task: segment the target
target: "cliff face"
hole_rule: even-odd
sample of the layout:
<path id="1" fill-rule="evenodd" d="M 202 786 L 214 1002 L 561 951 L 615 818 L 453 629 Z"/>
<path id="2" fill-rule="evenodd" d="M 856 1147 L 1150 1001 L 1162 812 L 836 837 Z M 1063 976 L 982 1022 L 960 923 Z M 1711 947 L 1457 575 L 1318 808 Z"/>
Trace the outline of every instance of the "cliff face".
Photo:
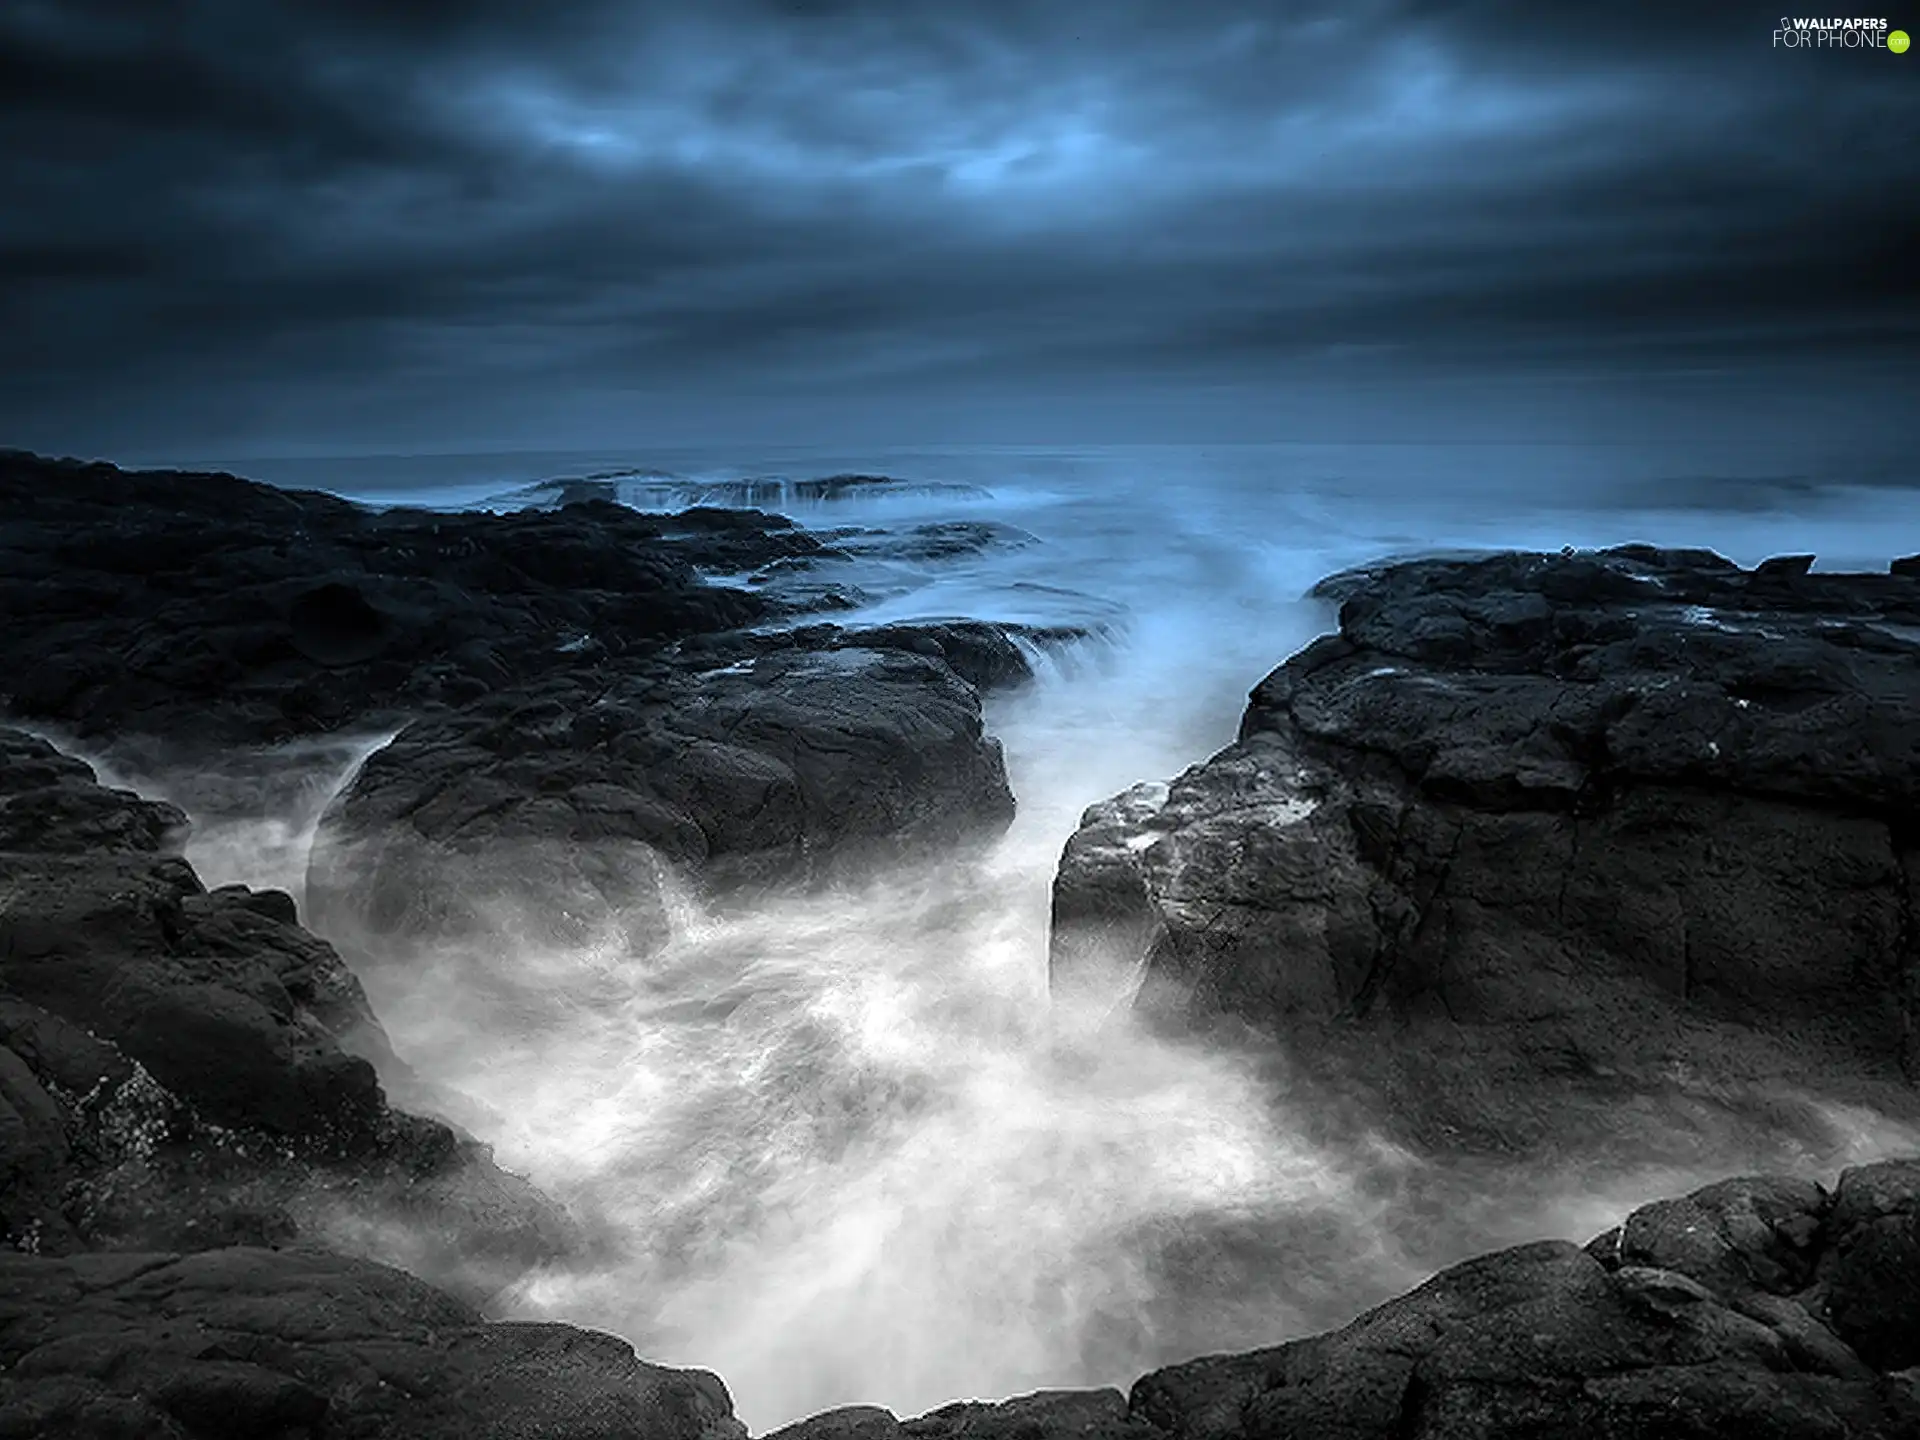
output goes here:
<path id="1" fill-rule="evenodd" d="M 1436 1150 L 1632 1146 L 1641 1105 L 1672 1099 L 1737 1111 L 1807 1094 L 1866 1101 L 1895 1114 L 1915 1111 L 1920 1009 L 1920 828 L 1920 583 L 1908 576 L 1806 574 L 1804 557 L 1745 572 L 1710 554 L 1626 547 L 1608 552 L 1405 563 L 1333 578 L 1319 592 L 1340 603 L 1339 629 L 1290 659 L 1254 689 L 1237 743 L 1163 787 L 1143 787 L 1092 809 L 1066 849 L 1055 885 L 1052 967 L 1056 987 L 1106 983 L 1134 968 L 1142 977 L 1136 1003 L 1185 1024 L 1228 1016 L 1280 1037 L 1305 1074 L 1351 1096 L 1413 1144 Z"/>

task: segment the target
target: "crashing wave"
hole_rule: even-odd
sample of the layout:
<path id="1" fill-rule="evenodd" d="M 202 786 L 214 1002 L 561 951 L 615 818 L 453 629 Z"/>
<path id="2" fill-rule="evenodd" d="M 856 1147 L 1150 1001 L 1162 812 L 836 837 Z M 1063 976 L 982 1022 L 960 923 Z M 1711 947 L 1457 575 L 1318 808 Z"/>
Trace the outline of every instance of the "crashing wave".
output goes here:
<path id="1" fill-rule="evenodd" d="M 799 506 L 919 498 L 979 500 L 991 498 L 991 492 L 979 486 L 954 482 L 905 480 L 885 475 L 843 474 L 801 479 L 780 476 L 698 479 L 655 471 L 636 470 L 543 480 L 502 493 L 496 503 L 545 508 L 596 499 L 613 501 L 640 510 L 676 511 L 699 506 L 782 510 Z"/>

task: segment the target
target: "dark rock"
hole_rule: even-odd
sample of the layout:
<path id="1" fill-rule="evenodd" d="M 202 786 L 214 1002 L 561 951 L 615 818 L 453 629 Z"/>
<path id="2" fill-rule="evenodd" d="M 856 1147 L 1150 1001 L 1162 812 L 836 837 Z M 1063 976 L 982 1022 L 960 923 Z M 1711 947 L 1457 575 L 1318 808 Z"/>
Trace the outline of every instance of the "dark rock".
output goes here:
<path id="1" fill-rule="evenodd" d="M 900 530 L 863 528 L 828 531 L 825 537 L 844 553 L 909 562 L 938 562 L 974 555 L 992 549 L 1016 549 L 1038 543 L 1036 536 L 1004 523 L 981 521 L 948 521 L 917 525 Z"/>
<path id="2" fill-rule="evenodd" d="M 79 1026 L 28 1003 L 0 995 L 0 1042 L 24 1059 L 38 1077 L 73 1096 L 84 1096 L 98 1089 L 116 1089 L 134 1079 L 134 1066 L 116 1046 L 101 1040 Z"/>
<path id="3" fill-rule="evenodd" d="M 33 1067 L 12 1049 L 0 1045 L 0 1232 L 11 1237 L 30 1237 L 36 1240 L 49 1222 L 55 1223 L 62 1191 L 70 1176 L 70 1151 L 64 1111 L 43 1086 Z"/>
<path id="4" fill-rule="evenodd" d="M 466 1306 L 397 1270 L 334 1256 L 235 1247 L 189 1255 L 128 1253 L 55 1259 L 0 1255 L 0 1436 L 155 1435 L 197 1440 L 286 1435 L 350 1435 L 373 1440 L 475 1440 L 533 1435 L 563 1440 L 639 1434 L 664 1440 L 745 1440 L 724 1385 L 710 1373 L 648 1365 L 616 1338 L 559 1324 L 488 1324 Z"/>
<path id="5" fill-rule="evenodd" d="M 510 515 L 368 510 L 327 495 L 276 490 L 230 476 L 128 471 L 5 452 L 0 465 L 0 659 L 5 707 L 20 718 L 56 723 L 79 737 L 120 743 L 136 735 L 161 735 L 194 752 L 263 743 L 408 715 L 587 664 L 597 652 L 645 657 L 687 635 L 724 631 L 772 617 L 772 601 L 705 581 L 703 571 L 740 571 L 822 548 L 818 540 L 775 516 L 650 516 L 602 500 Z"/>
<path id="6" fill-rule="evenodd" d="M 1757 1290 L 1776 1295 L 1793 1295 L 1811 1284 L 1819 1230 L 1830 1199 L 1818 1185 L 1789 1179 L 1751 1178 L 1722 1182 L 1681 1199 L 1654 1203 L 1634 1212 L 1619 1236 L 1616 1254 L 1619 1263 L 1657 1267 L 1683 1273 L 1723 1295 L 1736 1296 Z"/>
<path id="7" fill-rule="evenodd" d="M 538 1260 L 558 1255 L 578 1239 L 567 1216 L 524 1182 L 498 1171 L 483 1147 L 441 1124 L 391 1110 L 375 1066 L 401 1071 L 358 983 L 333 947 L 296 926 L 290 896 L 232 886 L 207 894 L 184 859 L 167 852 L 179 832 L 177 811 L 95 785 L 90 768 L 19 732 L 0 730 L 0 836 L 32 848 L 0 850 L 0 1110 L 6 1160 L 0 1167 L 0 1231 L 10 1242 L 56 1253 L 94 1245 L 191 1247 L 324 1236 L 347 1246 L 408 1235 L 410 1264 L 473 1293 L 490 1293 Z"/>
<path id="8" fill-rule="evenodd" d="M 1755 568 L 1754 575 L 1758 578 L 1792 578 L 1808 575 L 1817 557 L 1811 554 L 1777 555 L 1764 560 Z"/>
<path id="9" fill-rule="evenodd" d="M 1908 1160 L 1874 1165 L 1844 1172 L 1834 1197 L 1819 1278 L 1832 1328 L 1870 1364 L 1889 1371 L 1920 1365 L 1920 1161 Z"/>
<path id="10" fill-rule="evenodd" d="M 392 627 L 387 615 L 369 602 L 359 589 L 347 583 L 331 582 L 295 596 L 290 605 L 288 618 L 293 646 L 306 656 L 330 667 L 352 666 L 372 659 L 386 647 Z"/>
<path id="11" fill-rule="evenodd" d="M 1309 1082 L 1351 1096 L 1417 1146 L 1523 1152 L 1558 1145 L 1646 1152 L 1650 1116 L 1689 1116 L 1678 1138 L 1781 1127 L 1780 1093 L 1819 1093 L 1920 1113 L 1920 961 L 1912 937 L 1920 870 L 1920 598 L 1894 577 L 1796 573 L 1789 584 L 1692 553 L 1626 547 L 1608 552 L 1413 561 L 1339 576 L 1340 634 L 1318 640 L 1255 687 L 1237 743 L 1160 791 L 1142 788 L 1092 809 L 1066 849 L 1055 888 L 1054 983 L 1110 985 L 1145 962 L 1137 1004 L 1182 1025 L 1229 1017 L 1283 1037 Z M 1795 1123 L 1816 1141 L 1822 1125 L 1810 1109 Z"/>
<path id="12" fill-rule="evenodd" d="M 848 1406 L 816 1415 L 768 1433 L 762 1440 L 897 1440 L 902 1432 L 899 1420 L 891 1411 L 875 1406 Z"/>
<path id="13" fill-rule="evenodd" d="M 1518 1247 L 1459 1264 L 1338 1331 L 1247 1354 L 1204 1358 L 1154 1372 L 1133 1385 L 1129 1415 L 1182 1440 L 1229 1440 L 1308 1435 L 1360 1440 L 1442 1437 L 1578 1436 L 1701 1440 L 1733 1434 L 1810 1440 L 1854 1436 L 1907 1440 L 1920 1434 L 1920 1396 L 1889 1370 L 1901 1356 L 1860 1353 L 1779 1288 L 1813 1274 L 1869 1269 L 1870 1237 L 1832 1224 L 1834 1202 L 1818 1186 L 1756 1177 L 1725 1182 L 1683 1199 L 1645 1207 L 1584 1251 L 1557 1241 Z M 1920 1165 L 1852 1172 L 1862 1214 L 1913 1204 Z M 1647 1263 L 1663 1255 L 1679 1268 Z"/>
<path id="14" fill-rule="evenodd" d="M 615 501 L 658 510 L 773 509 L 876 498 L 937 497 L 968 500 L 989 493 L 975 486 L 950 482 L 919 482 L 879 475 L 842 474 L 815 478 L 756 477 L 722 480 L 695 480 L 654 471 L 629 471 L 541 481 L 506 492 L 500 499 L 519 504 L 546 506 Z"/>
<path id="15" fill-rule="evenodd" d="M 1009 627 L 958 619 L 860 628 L 843 632 L 835 644 L 847 648 L 904 649 L 942 660 L 963 679 L 980 691 L 1010 688 L 1032 681 L 1033 669 Z"/>
<path id="16" fill-rule="evenodd" d="M 37 819 L 27 834 L 35 849 L 0 851 L 0 874 L 9 888 L 9 904 L 0 919 L 0 988 L 109 1039 L 211 1119 L 351 1146 L 378 1127 L 383 1108 L 372 1065 L 340 1048 L 343 1034 L 379 1031 L 357 983 L 331 948 L 280 920 L 260 914 L 242 894 L 206 895 L 184 860 L 159 852 L 168 826 L 101 823 L 101 816 L 130 814 L 144 821 L 147 802 L 93 785 L 89 768 L 66 769 L 61 785 L 26 791 Z M 20 793 L 13 788 L 11 756 L 26 753 L 30 772 L 42 765 L 33 747 L 15 732 L 0 732 L 0 816 L 12 817 Z"/>
<path id="17" fill-rule="evenodd" d="M 186 816 L 174 806 L 93 784 L 93 771 L 84 762 L 63 754 L 43 739 L 14 730 L 0 728 L 0 851 L 75 854 L 102 852 L 177 853 L 188 827 Z"/>
<path id="18" fill-rule="evenodd" d="M 827 876 L 868 860 L 997 832 L 1013 809 L 998 744 L 983 733 L 978 690 L 1030 680 L 1028 659 L 1008 628 L 957 620 L 871 628 L 748 629 L 815 602 L 764 597 L 706 579 L 824 554 L 822 541 L 781 517 L 690 502 L 679 515 L 643 514 L 614 501 L 632 477 L 599 477 L 556 496 L 560 506 L 502 515 L 365 509 L 325 496 L 274 490 L 230 477 L 135 471 L 0 455 L 0 671 L 17 678 L 0 704 L 164 770 L 153 736 L 187 752 L 415 720 L 366 767 L 327 822 L 313 884 L 317 922 L 334 934 L 459 929 L 477 897 L 546 910 L 568 934 L 608 913 L 658 908 L 662 866 L 712 885 Z M 151 948 L 190 958 L 196 940 L 173 935 L 197 890 L 173 867 L 129 866 L 116 893 L 151 914 L 66 915 L 55 902 L 71 880 L 45 870 L 56 829 L 89 853 L 117 826 L 122 848 L 149 854 L 184 821 L 179 812 L 87 786 L 32 786 L 23 778 L 0 819 L 20 850 L 38 852 L 40 919 L 75 937 L 89 924 L 148 933 Z M 96 989 L 100 969 L 84 957 L 35 952 L 38 931 L 16 935 L 20 990 L 57 1009 L 70 1002 L 147 1050 L 176 1083 L 204 1091 L 208 1077 L 155 1048 L 174 1020 L 164 1000 Z M 299 1056 L 298 1017 L 274 997 L 196 962 L 177 981 L 215 986 L 192 1003 L 201 1015 L 222 1014 L 235 1054 Z M 1006 539 L 992 528 L 961 524 L 916 532 L 929 560 Z M 902 490 L 889 477 L 843 475 L 782 489 L 805 501 Z M 361 1089 L 345 1069 L 298 1092 L 332 1106 Z M 264 898 L 241 907 L 291 926 Z M 291 1115 L 291 1094 L 267 1107 Z"/>
<path id="19" fill-rule="evenodd" d="M 919 1440 L 1026 1440 L 1030 1437 L 1044 1437 L 1048 1440 L 1154 1440 L 1163 1433 L 1154 1425 L 1129 1413 L 1128 1399 L 1115 1390 L 1045 1391 L 996 1403 L 964 1402 L 945 1406 L 899 1425 L 899 1434 Z M 851 1436 L 882 1438 L 882 1431 L 842 1432 Z"/>
<path id="20" fill-rule="evenodd" d="M 618 913 L 644 930 L 658 919 L 662 876 L 669 868 L 713 885 L 822 877 L 868 859 L 939 848 L 1000 831 L 1013 815 L 999 744 L 983 731 L 977 692 L 943 660 L 897 649 L 781 650 L 689 677 L 589 689 L 566 686 L 496 697 L 449 717 L 411 727 L 368 761 L 323 820 L 309 875 L 309 902 L 316 922 L 330 933 L 389 936 L 462 933 L 483 918 L 477 906 L 507 904 L 569 929 Z"/>

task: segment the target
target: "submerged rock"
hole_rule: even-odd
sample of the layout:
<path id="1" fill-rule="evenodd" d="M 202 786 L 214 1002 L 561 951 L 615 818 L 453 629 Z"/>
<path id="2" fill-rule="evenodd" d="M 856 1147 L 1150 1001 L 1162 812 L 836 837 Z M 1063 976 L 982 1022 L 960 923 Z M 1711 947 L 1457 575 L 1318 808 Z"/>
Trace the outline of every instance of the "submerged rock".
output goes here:
<path id="1" fill-rule="evenodd" d="M 543 506 L 571 504 L 586 498 L 604 498 L 648 509 L 668 510 L 695 507 L 763 508 L 776 510 L 794 506 L 922 498 L 979 499 L 990 494 L 979 487 L 957 482 L 913 481 L 891 476 L 849 473 L 803 478 L 776 476 L 702 480 L 654 471 L 628 470 L 539 482 L 509 491 L 500 498 L 518 504 Z"/>
<path id="2" fill-rule="evenodd" d="M 1351 572 L 1320 587 L 1341 602 L 1339 628 L 1293 657 L 1255 688 L 1236 743 L 1159 791 L 1139 790 L 1092 808 L 1066 848 L 1054 889 L 1054 983 L 1108 985 L 1130 970 L 1142 975 L 1135 1004 L 1183 1024 L 1228 1016 L 1280 1038 L 1304 1081 L 1361 1103 L 1406 1139 L 1433 1149 L 1642 1148 L 1647 1102 L 1673 1096 L 1737 1119 L 1807 1094 L 1870 1101 L 1895 1114 L 1920 1109 L 1920 956 L 1913 919 L 1920 866 L 1920 598 L 1901 577 L 1810 574 L 1799 562 L 1746 573 L 1715 556 L 1628 546 L 1611 552 L 1420 561 Z"/>

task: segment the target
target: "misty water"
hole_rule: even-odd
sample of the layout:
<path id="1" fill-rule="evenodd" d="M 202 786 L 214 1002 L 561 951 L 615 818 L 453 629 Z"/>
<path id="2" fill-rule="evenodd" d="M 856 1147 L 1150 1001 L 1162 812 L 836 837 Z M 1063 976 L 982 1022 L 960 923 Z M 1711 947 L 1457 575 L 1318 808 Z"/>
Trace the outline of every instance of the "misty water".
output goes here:
<path id="1" fill-rule="evenodd" d="M 1021 808 L 1011 831 L 988 852 L 721 914 L 684 902 L 667 952 L 639 961 L 617 932 L 569 953 L 528 943 L 508 918 L 485 947 L 369 974 L 370 995 L 398 1050 L 425 1078 L 463 1097 L 455 1113 L 515 1169 L 580 1211 L 600 1238 L 590 1263 L 534 1273 L 495 1302 L 501 1315 L 563 1319 L 619 1332 L 651 1359 L 717 1370 L 755 1432 L 838 1403 L 875 1402 L 909 1415 L 947 1401 L 1055 1386 L 1126 1383 L 1149 1366 L 1206 1351 L 1252 1348 L 1337 1323 L 1465 1253 L 1547 1234 L 1586 1239 L 1635 1202 L 1757 1165 L 1823 1170 L 1920 1143 L 1920 1137 L 1870 1113 L 1829 1111 L 1826 1139 L 1760 1135 L 1679 1162 L 1650 1142 L 1646 1166 L 1503 1175 L 1491 1193 L 1463 1172 L 1438 1185 L 1428 1166 L 1382 1142 L 1334 1140 L 1284 1082 L 1284 1056 L 1152 1037 L 1131 1024 L 1121 992 L 1070 1014 L 1050 1004 L 1045 976 L 1048 888 L 1060 849 L 1084 807 L 1139 780 L 1168 778 L 1229 741 L 1249 686 L 1331 621 L 1303 592 L 1326 572 L 1390 553 L 1449 548 L 1702 543 L 1748 565 L 1772 553 L 1818 551 L 1822 568 L 1877 568 L 1920 545 L 1920 476 L 1873 456 L 1651 452 L 1621 447 L 1302 446 L 699 455 L 664 453 L 225 462 L 243 474 L 380 501 L 471 506 L 543 477 L 643 468 L 624 493 L 639 504 L 713 498 L 730 477 L 876 471 L 930 484 L 904 494 L 782 506 L 804 525 L 889 530 L 951 520 L 992 521 L 1018 531 L 982 553 L 924 562 L 867 554 L 832 570 L 869 599 L 844 621 L 950 616 L 1086 627 L 1095 638 L 1046 654 L 1037 685 L 988 703 Z M 299 886 L 311 824 L 377 735 L 236 760 L 226 776 L 136 775 L 200 812 L 192 856 L 207 881 Z M 372 1237 L 404 1261 L 405 1236 Z"/>

